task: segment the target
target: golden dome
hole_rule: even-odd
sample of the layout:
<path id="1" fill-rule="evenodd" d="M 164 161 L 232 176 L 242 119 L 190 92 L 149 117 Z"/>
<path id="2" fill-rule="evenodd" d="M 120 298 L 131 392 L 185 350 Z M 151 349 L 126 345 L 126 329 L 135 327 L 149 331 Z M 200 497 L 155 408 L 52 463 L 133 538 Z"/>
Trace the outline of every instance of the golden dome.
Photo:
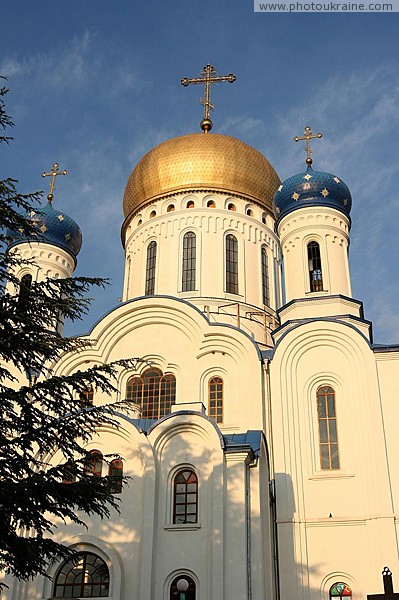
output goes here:
<path id="1" fill-rule="evenodd" d="M 129 177 L 123 199 L 123 209 L 125 217 L 151 201 L 182 191 L 207 190 L 212 191 L 216 190 L 238 195 L 271 209 L 273 196 L 280 184 L 280 180 L 276 172 L 264 156 L 255 149 L 239 140 L 222 134 L 196 133 L 167 140 L 154 148 L 143 157 Z"/>

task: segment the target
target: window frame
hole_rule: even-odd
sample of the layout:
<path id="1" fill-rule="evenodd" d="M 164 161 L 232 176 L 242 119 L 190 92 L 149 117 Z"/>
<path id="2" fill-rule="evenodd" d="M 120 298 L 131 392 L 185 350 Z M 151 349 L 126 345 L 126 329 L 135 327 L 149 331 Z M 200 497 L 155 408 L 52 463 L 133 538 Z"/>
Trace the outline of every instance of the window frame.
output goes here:
<path id="1" fill-rule="evenodd" d="M 147 247 L 146 261 L 145 276 L 145 296 L 150 296 L 155 295 L 156 269 L 157 258 L 157 254 L 158 246 L 156 240 L 151 240 Z"/>
<path id="2" fill-rule="evenodd" d="M 270 307 L 270 283 L 269 264 L 269 260 L 267 252 L 267 247 L 264 243 L 261 248 L 261 274 L 262 296 L 262 301 L 264 305 Z"/>
<path id="3" fill-rule="evenodd" d="M 199 527 L 199 478 L 197 473 L 192 466 L 182 466 L 180 465 L 174 473 L 172 479 L 172 517 L 171 521 L 174 526 L 188 526 Z M 184 473 L 190 473 L 190 475 L 185 482 L 178 482 L 177 479 L 180 476 L 184 476 Z M 188 502 L 186 497 L 195 495 L 195 502 Z M 177 506 L 185 506 L 185 512 L 177 512 Z M 188 512 L 187 507 L 195 505 L 195 512 Z M 177 502 L 177 496 L 184 496 L 185 498 L 184 502 Z M 195 491 L 189 490 L 188 485 L 195 485 Z M 190 516 L 195 516 L 195 521 L 190 521 L 186 520 Z M 184 486 L 184 491 L 177 489 L 177 486 Z M 183 522 L 176 520 L 183 516 L 185 518 Z M 195 477 L 195 481 L 189 481 L 190 477 Z"/>
<path id="4" fill-rule="evenodd" d="M 337 418 L 336 393 L 334 388 L 331 385 L 326 384 L 318 386 L 316 393 L 316 403 L 318 427 L 318 432 L 320 464 L 320 470 L 323 472 L 335 472 L 341 470 L 341 462 L 340 457 Z M 335 446 L 336 456 L 332 453 Z M 336 439 L 331 441 L 331 437 Z M 329 412 L 333 412 L 332 416 Z"/>
<path id="5" fill-rule="evenodd" d="M 196 291 L 197 267 L 197 236 L 195 232 L 190 230 L 186 232 L 183 236 L 182 261 L 181 292 L 185 292 Z"/>
<path id="6" fill-rule="evenodd" d="M 223 378 L 219 375 L 214 375 L 208 379 L 208 416 L 213 419 L 217 423 L 224 423 L 224 382 Z M 212 385 L 216 385 L 216 389 L 212 390 L 211 387 Z M 215 406 L 211 406 L 211 402 L 215 402 Z M 217 398 L 219 393 L 221 393 L 221 398 Z M 221 391 L 217 388 L 221 384 Z M 215 397 L 211 396 L 215 393 Z"/>
<path id="7" fill-rule="evenodd" d="M 54 598 L 109 598 L 110 596 L 111 579 L 109 567 L 103 558 L 94 552 L 83 550 L 76 553 L 76 559 L 82 555 L 83 567 L 81 570 L 80 583 L 73 582 L 68 584 L 64 583 L 58 583 L 59 578 L 63 571 L 70 563 L 70 568 L 65 574 L 65 581 L 71 571 L 76 570 L 80 562 L 74 561 L 74 559 L 69 559 L 61 563 L 56 572 L 52 589 Z M 100 568 L 106 568 L 107 575 L 104 579 L 100 579 L 100 583 L 94 584 L 85 582 L 85 567 L 87 564 L 87 557 L 94 556 L 100 563 Z M 86 595 L 85 593 L 87 587 L 91 586 L 93 592 L 94 585 L 99 585 L 100 587 L 107 585 L 106 594 Z M 80 588 L 78 595 L 69 596 L 65 595 L 65 591 L 70 587 L 74 588 L 79 586 Z M 59 595 L 58 587 L 62 588 L 63 594 Z M 73 589 L 71 593 L 75 593 Z"/>
<path id="8" fill-rule="evenodd" d="M 306 253 L 307 265 L 309 288 L 310 292 L 319 292 L 324 291 L 323 284 L 323 268 L 322 263 L 320 243 L 314 239 L 307 242 L 306 247 Z"/>
<path id="9" fill-rule="evenodd" d="M 165 372 L 155 367 L 151 367 L 145 370 L 141 375 L 133 375 L 129 377 L 126 383 L 125 394 L 125 400 L 133 402 L 140 407 L 142 418 L 159 419 L 171 413 L 171 408 L 176 399 L 176 378 L 174 374 L 170 372 Z M 155 373 L 158 377 L 158 381 L 145 381 L 149 377 L 149 373 Z M 157 398 L 154 393 L 151 402 L 146 402 L 150 397 L 151 388 L 157 392 Z M 128 389 L 134 385 L 138 387 L 130 389 Z M 154 375 L 150 377 L 154 379 Z"/>
<path id="10" fill-rule="evenodd" d="M 239 257 L 238 238 L 232 233 L 228 233 L 225 237 L 224 259 L 225 281 L 225 293 L 235 295 L 239 295 Z"/>

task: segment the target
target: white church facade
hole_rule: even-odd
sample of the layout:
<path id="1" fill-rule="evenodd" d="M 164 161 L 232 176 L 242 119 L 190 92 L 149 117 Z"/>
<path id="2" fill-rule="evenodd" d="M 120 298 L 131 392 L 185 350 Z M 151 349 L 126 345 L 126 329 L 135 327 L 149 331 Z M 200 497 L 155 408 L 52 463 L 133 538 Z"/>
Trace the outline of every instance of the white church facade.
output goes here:
<path id="1" fill-rule="evenodd" d="M 122 511 L 107 522 L 87 517 L 88 529 L 59 525 L 56 536 L 81 554 L 80 565 L 54 564 L 49 570 L 53 580 L 15 581 L 3 592 L 6 600 L 33 600 L 86 597 L 113 600 L 303 600 L 363 599 L 381 589 L 381 569 L 388 563 L 399 581 L 398 556 L 399 481 L 398 390 L 399 347 L 373 345 L 371 323 L 364 319 L 362 303 L 352 298 L 348 257 L 351 193 L 339 176 L 313 170 L 311 158 L 303 171 L 281 183 L 275 170 L 261 153 L 233 137 L 205 132 L 166 140 L 143 157 L 129 177 L 123 201 L 122 241 L 125 249 L 125 275 L 122 302 L 95 325 L 89 336 L 94 344 L 78 352 L 64 355 L 54 367 L 54 374 L 68 374 L 91 365 L 137 356 L 147 360 L 135 371 L 120 371 L 117 397 L 130 399 L 135 413 L 122 417 L 119 430 L 103 427 L 87 448 L 93 451 L 93 470 L 98 476 L 122 473 L 132 478 L 120 493 Z M 34 257 L 37 267 L 23 266 L 21 278 L 67 277 L 73 272 L 81 242 L 79 226 L 49 203 L 37 217 L 47 226 L 42 242 L 19 239 L 13 245 L 24 257 Z M 101 456 L 117 452 L 123 459 L 108 466 Z M 102 394 L 94 390 L 88 401 L 103 403 Z"/>

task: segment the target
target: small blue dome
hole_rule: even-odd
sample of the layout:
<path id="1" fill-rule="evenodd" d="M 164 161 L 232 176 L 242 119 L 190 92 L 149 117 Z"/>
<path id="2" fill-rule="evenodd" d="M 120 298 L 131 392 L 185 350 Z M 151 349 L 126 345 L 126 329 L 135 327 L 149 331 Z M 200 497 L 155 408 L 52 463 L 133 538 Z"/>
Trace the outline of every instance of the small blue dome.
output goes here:
<path id="1" fill-rule="evenodd" d="M 31 241 L 47 243 L 57 246 L 65 250 L 76 259 L 82 244 L 82 234 L 80 229 L 76 222 L 66 214 L 53 208 L 51 202 L 47 202 L 46 206 L 31 210 L 29 217 L 37 229 L 38 235 L 34 235 L 26 236 L 17 232 L 10 232 L 10 237 L 14 238 L 9 247 L 9 248 L 26 241 Z"/>
<path id="2" fill-rule="evenodd" d="M 315 171 L 309 166 L 305 172 L 290 177 L 281 184 L 274 196 L 273 205 L 278 222 L 286 215 L 295 210 L 308 206 L 326 206 L 337 209 L 349 217 L 352 201 L 350 190 L 342 180 L 330 173 Z"/>

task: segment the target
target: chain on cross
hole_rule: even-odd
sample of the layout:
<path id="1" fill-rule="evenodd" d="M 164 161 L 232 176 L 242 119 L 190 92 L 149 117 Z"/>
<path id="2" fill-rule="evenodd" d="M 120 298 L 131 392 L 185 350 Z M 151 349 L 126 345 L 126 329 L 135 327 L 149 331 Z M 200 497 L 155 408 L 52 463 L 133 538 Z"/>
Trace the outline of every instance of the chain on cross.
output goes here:
<path id="1" fill-rule="evenodd" d="M 306 165 L 311 166 L 313 162 L 311 155 L 313 152 L 310 145 L 310 139 L 319 139 L 323 137 L 322 133 L 313 134 L 309 125 L 304 128 L 304 136 L 297 136 L 293 138 L 295 142 L 302 140 L 306 140 L 305 150 L 307 153 Z"/>
<path id="2" fill-rule="evenodd" d="M 212 65 L 207 64 L 199 74 L 203 76 L 199 78 L 185 78 L 181 79 L 181 84 L 186 87 L 191 84 L 205 84 L 205 97 L 200 99 L 200 103 L 204 106 L 204 117 L 201 122 L 200 125 L 204 133 L 208 133 L 212 128 L 213 124 L 210 118 L 210 111 L 215 109 L 211 101 L 211 85 L 214 83 L 222 82 L 226 81 L 232 83 L 236 81 L 236 75 L 232 74 L 225 76 L 216 76 L 216 71 Z"/>
<path id="3" fill-rule="evenodd" d="M 61 171 L 59 169 L 59 165 L 58 163 L 54 163 L 52 169 L 52 171 L 47 173 L 45 172 L 42 173 L 42 177 L 50 176 L 51 178 L 50 187 L 50 191 L 47 197 L 50 203 L 54 198 L 53 194 L 55 187 L 55 180 L 56 176 L 61 175 L 67 175 L 69 171 L 65 170 Z"/>

